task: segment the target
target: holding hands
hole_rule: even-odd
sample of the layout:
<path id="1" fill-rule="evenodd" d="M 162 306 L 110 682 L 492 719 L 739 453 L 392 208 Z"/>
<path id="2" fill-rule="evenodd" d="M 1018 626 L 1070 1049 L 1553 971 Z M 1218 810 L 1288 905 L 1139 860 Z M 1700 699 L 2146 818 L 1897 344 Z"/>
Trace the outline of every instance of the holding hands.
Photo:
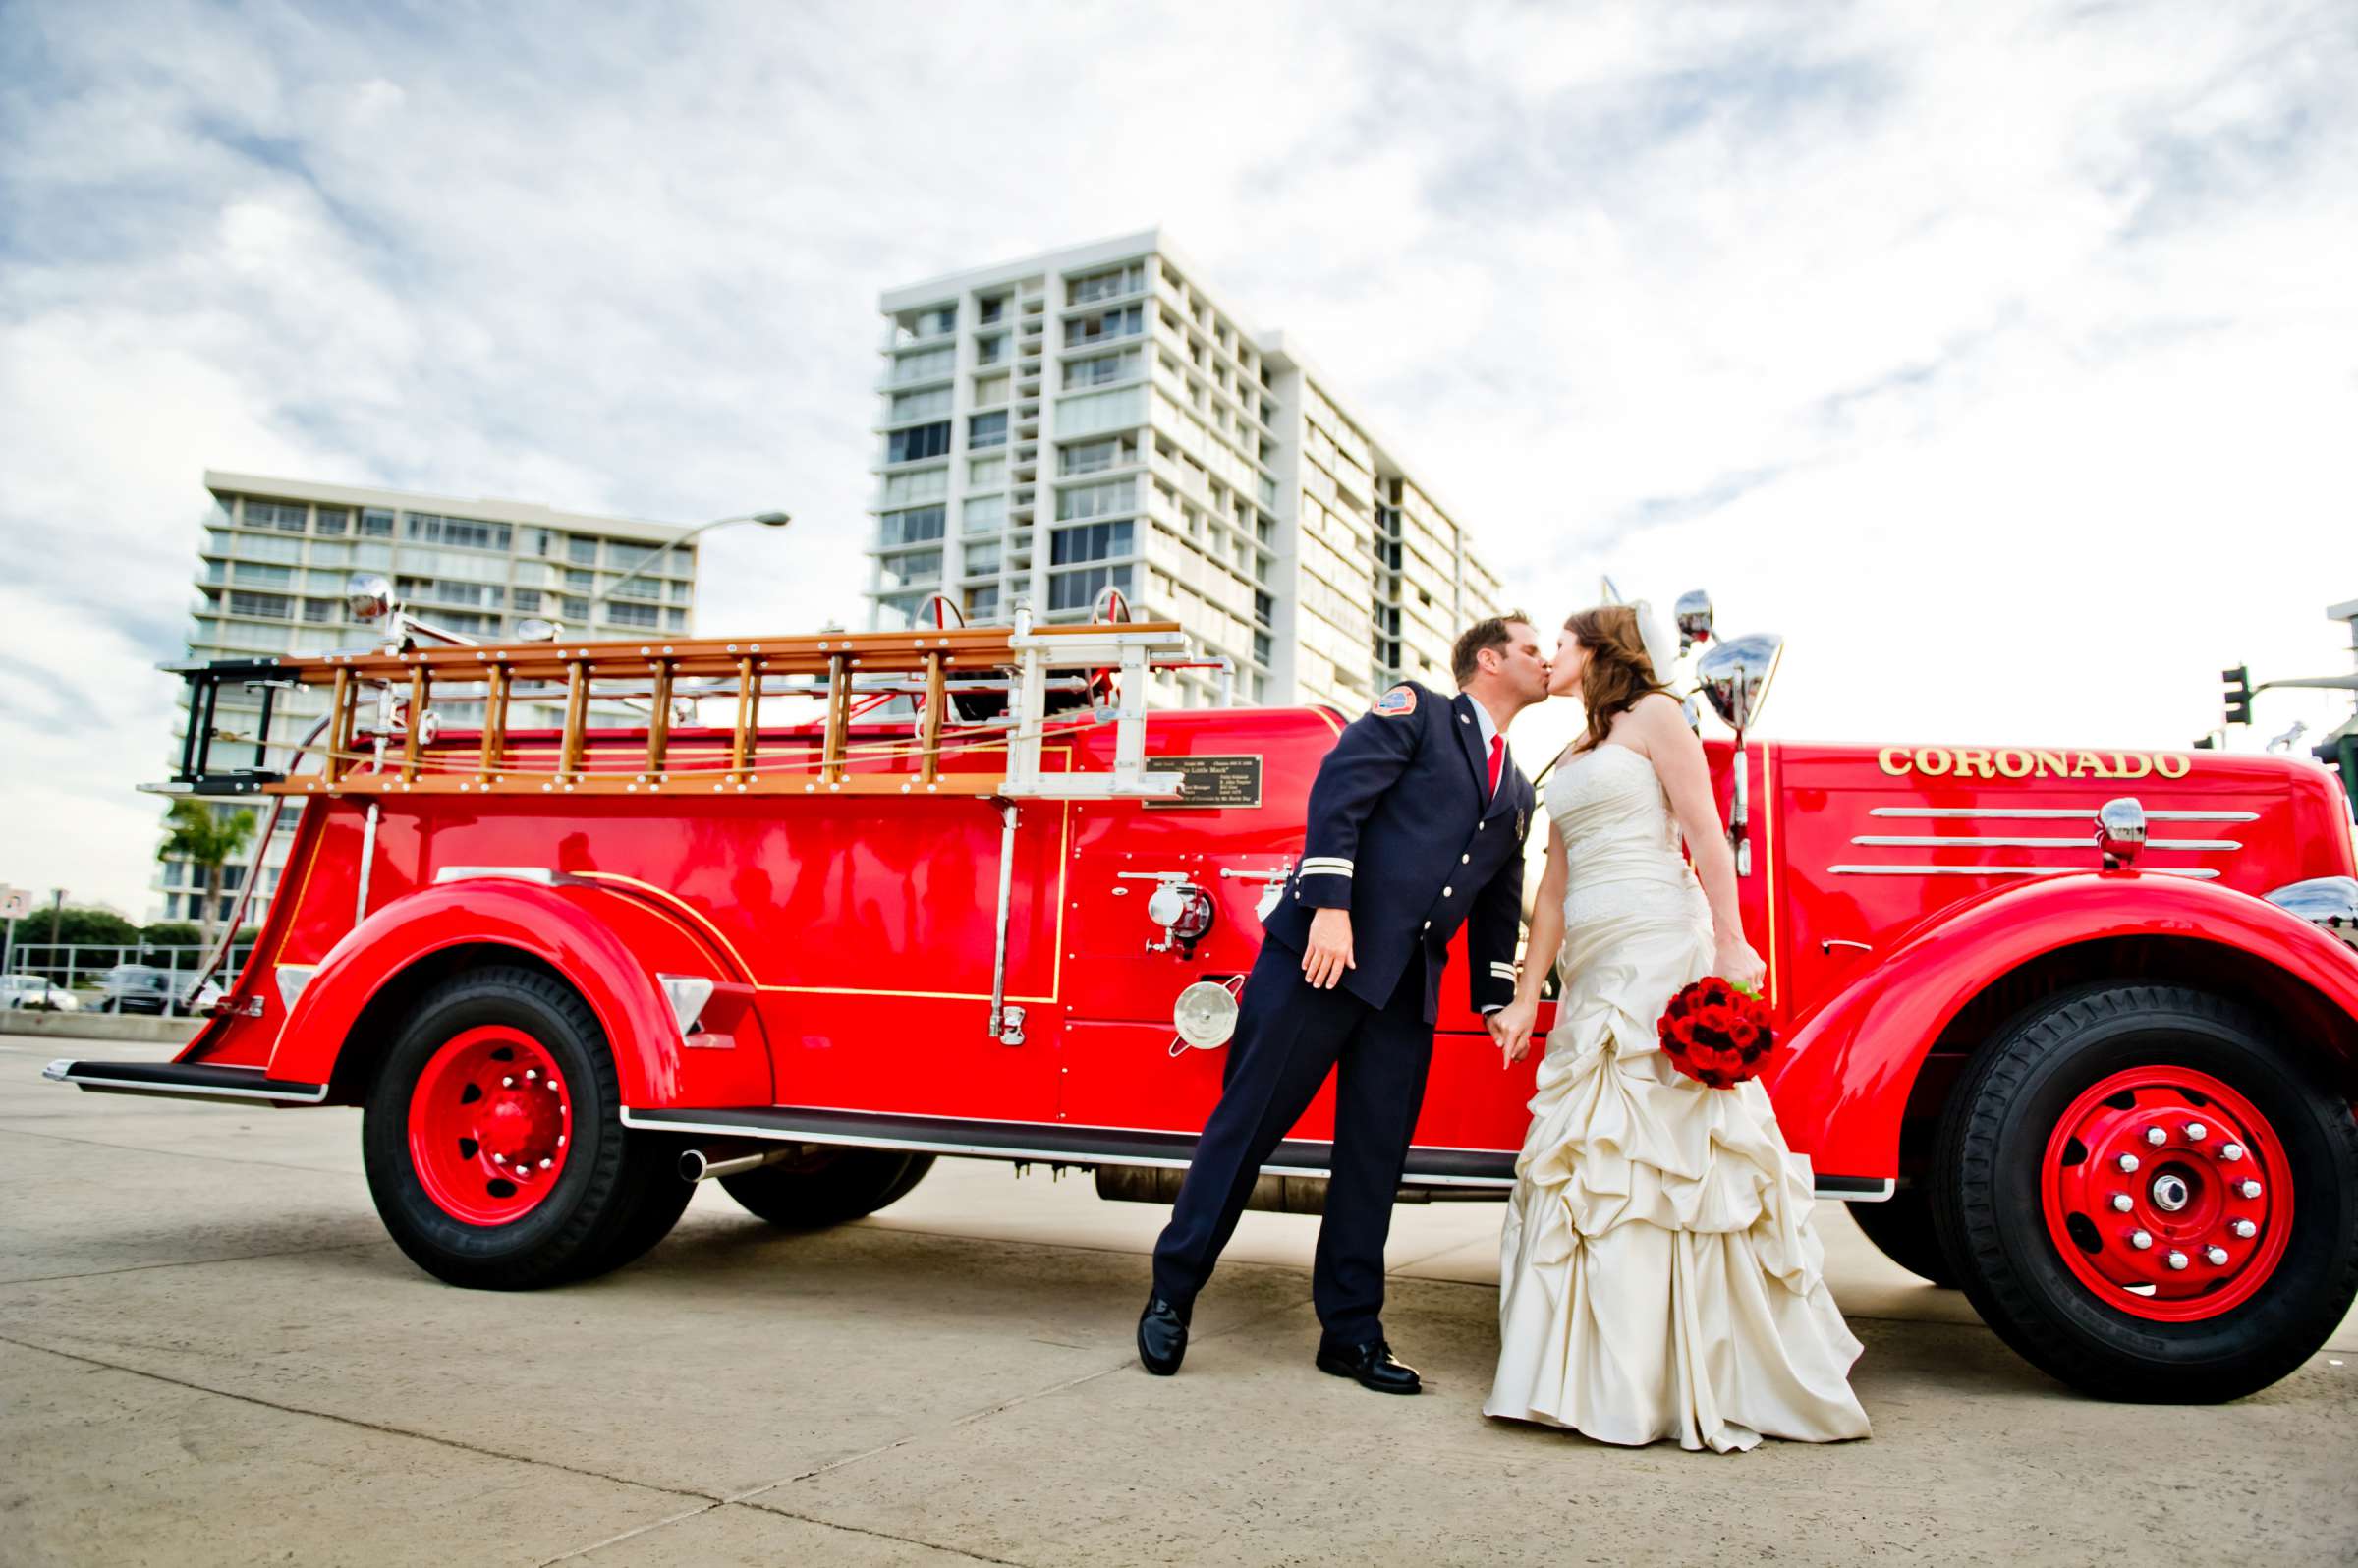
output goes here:
<path id="1" fill-rule="evenodd" d="M 1486 1021 L 1493 1038 L 1503 1052 L 1502 1066 L 1520 1061 L 1529 1050 L 1538 1009 L 1537 999 L 1518 996 L 1516 1000 L 1486 1015 Z"/>

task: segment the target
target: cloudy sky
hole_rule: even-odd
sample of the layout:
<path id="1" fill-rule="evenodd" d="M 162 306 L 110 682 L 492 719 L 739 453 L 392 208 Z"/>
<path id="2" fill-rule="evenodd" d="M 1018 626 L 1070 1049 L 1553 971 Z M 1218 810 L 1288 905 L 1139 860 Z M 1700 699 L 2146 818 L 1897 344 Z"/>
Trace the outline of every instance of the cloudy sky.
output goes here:
<path id="1" fill-rule="evenodd" d="M 2351 464 L 2358 441 L 2358 10 L 2343 1 L 1950 5 L 1025 4 L 233 5 L 0 1 L 0 880 L 145 912 L 158 809 L 132 786 L 162 773 L 172 686 L 147 667 L 183 648 L 208 466 L 680 521 L 783 506 L 794 530 L 719 532 L 705 548 L 703 628 L 803 629 L 842 613 L 860 589 L 881 287 L 1160 223 L 1246 321 L 1293 334 L 1466 524 L 1524 602 L 1548 621 L 1592 597 L 1600 571 L 1659 600 L 1707 585 L 1728 630 L 1778 629 L 1790 642 L 1766 729 L 1787 737 L 2179 746 L 2217 722 L 2218 668 L 2247 659 L 2260 677 L 2349 669 L 2328 603 L 2358 597 Z M 2252 747 L 2298 719 L 2330 729 L 2346 699 L 2264 696 Z"/>

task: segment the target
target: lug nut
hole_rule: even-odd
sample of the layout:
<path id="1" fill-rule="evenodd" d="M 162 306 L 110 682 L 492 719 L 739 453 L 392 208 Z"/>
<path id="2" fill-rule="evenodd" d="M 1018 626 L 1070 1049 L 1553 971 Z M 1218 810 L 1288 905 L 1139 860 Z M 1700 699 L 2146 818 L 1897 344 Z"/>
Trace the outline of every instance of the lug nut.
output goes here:
<path id="1" fill-rule="evenodd" d="M 2116 1166 L 2122 1173 L 2132 1173 L 2139 1169 L 2140 1163 L 2137 1157 L 2133 1154 L 2124 1152 L 2117 1157 Z"/>
<path id="2" fill-rule="evenodd" d="M 495 1164 L 503 1165 L 506 1163 L 504 1155 L 498 1153 L 494 1153 L 491 1158 Z"/>
<path id="3" fill-rule="evenodd" d="M 545 1157 L 538 1161 L 538 1168 L 546 1170 L 551 1168 L 553 1162 L 551 1158 Z M 2223 1260 L 2223 1253 L 2221 1257 Z"/>
<path id="4" fill-rule="evenodd" d="M 2188 1266 L 2188 1260 L 2182 1252 L 2173 1250 L 2166 1254 L 2165 1261 L 2172 1270 L 2182 1270 Z"/>
<path id="5" fill-rule="evenodd" d="M 2153 1244 L 2153 1239 L 2148 1231 L 2140 1229 L 2130 1233 L 2129 1240 L 2132 1246 L 2138 1250 L 2149 1250 Z"/>
<path id="6" fill-rule="evenodd" d="M 544 1088 L 553 1092 L 558 1091 L 559 1086 L 553 1076 L 544 1083 Z"/>
<path id="7" fill-rule="evenodd" d="M 2230 1142 L 2222 1145 L 2218 1152 L 2221 1161 L 2232 1163 L 2242 1160 L 2245 1154 L 2245 1148 L 2239 1144 Z"/>
<path id="8" fill-rule="evenodd" d="M 2222 1267 L 2227 1263 L 2229 1255 L 2224 1249 L 2217 1246 L 2212 1246 L 2205 1249 L 2204 1259 L 2212 1267 Z"/>
<path id="9" fill-rule="evenodd" d="M 501 1082 L 503 1088 L 510 1088 L 514 1087 L 515 1081 L 512 1076 L 503 1076 Z"/>
<path id="10" fill-rule="evenodd" d="M 2158 1127 L 2150 1127 L 2145 1134 L 2145 1141 L 2149 1146 L 2160 1147 L 2165 1143 L 2167 1135 L 2163 1130 Z"/>
<path id="11" fill-rule="evenodd" d="M 538 1076 L 536 1069 L 528 1069 L 525 1074 L 525 1078 L 529 1081 L 536 1080 Z"/>
<path id="12" fill-rule="evenodd" d="M 2261 1183 L 2257 1180 L 2246 1178 L 2237 1185 L 2237 1191 L 2244 1199 L 2255 1199 L 2260 1197 L 2263 1191 Z"/>
<path id="13" fill-rule="evenodd" d="M 2239 1239 L 2250 1239 L 2257 1234 L 2257 1224 L 2247 1219 L 2236 1219 L 2230 1226 L 2231 1233 Z"/>
<path id="14" fill-rule="evenodd" d="M 2198 1122 L 2190 1122 L 2184 1125 L 2183 1132 L 2185 1138 L 2190 1142 L 2199 1142 L 2207 1136 L 2208 1129 L 2205 1124 Z"/>
<path id="15" fill-rule="evenodd" d="M 2133 1206 L 2132 1199 L 2126 1194 L 2113 1194 L 2110 1199 L 2110 1206 L 2117 1212 L 2129 1212 Z"/>

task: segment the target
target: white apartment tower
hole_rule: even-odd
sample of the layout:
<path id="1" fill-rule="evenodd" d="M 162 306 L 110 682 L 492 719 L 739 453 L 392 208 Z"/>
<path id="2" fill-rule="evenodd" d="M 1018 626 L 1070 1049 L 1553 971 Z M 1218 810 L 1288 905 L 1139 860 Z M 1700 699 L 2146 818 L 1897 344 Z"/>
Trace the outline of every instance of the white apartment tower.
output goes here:
<path id="1" fill-rule="evenodd" d="M 675 525 L 563 513 L 532 502 L 453 499 L 390 490 L 207 471 L 204 480 L 215 501 L 200 542 L 189 658 L 302 655 L 371 644 L 376 632 L 349 614 L 347 581 L 354 572 L 373 572 L 393 580 L 396 597 L 430 624 L 461 635 L 498 638 L 523 617 L 545 617 L 592 638 L 625 638 L 654 630 L 684 635 L 693 625 L 697 545 Z M 248 766 L 260 695 L 224 692 L 216 711 L 215 734 L 245 736 L 245 744 L 217 738 L 212 756 L 227 765 Z M 198 920 L 203 880 L 187 863 L 161 862 L 151 893 L 163 919 Z M 293 745 L 326 712 L 325 693 L 312 688 L 282 693 L 272 711 L 273 746 Z M 285 859 L 298 813 L 288 811 L 268 850 L 247 921 L 259 924 Z M 444 724 L 466 727 L 480 722 L 480 703 L 435 703 Z M 218 919 L 227 918 L 246 872 L 225 866 Z M 561 707 L 520 707 L 516 723 L 561 724 Z M 189 715 L 184 689 L 169 762 L 177 767 Z M 270 765 L 285 767 L 287 753 L 277 751 Z M 215 803 L 216 812 L 250 809 Z"/>
<path id="2" fill-rule="evenodd" d="M 1328 702 L 1352 713 L 1400 677 L 1447 685 L 1449 645 L 1462 627 L 1500 608 L 1497 579 L 1476 559 L 1464 532 L 1281 334 L 1248 332 L 1156 230 L 888 290 L 879 300 L 886 326 L 870 626 L 906 625 L 937 590 L 954 596 L 971 622 L 1004 621 L 1024 594 L 1044 620 L 1082 619 L 1104 587 L 1122 588 L 1142 617 L 1178 620 L 1206 651 L 1230 660 L 1237 702 Z M 1163 674 L 1152 697 L 1159 705 L 1208 705 L 1223 695 L 1217 671 Z"/>

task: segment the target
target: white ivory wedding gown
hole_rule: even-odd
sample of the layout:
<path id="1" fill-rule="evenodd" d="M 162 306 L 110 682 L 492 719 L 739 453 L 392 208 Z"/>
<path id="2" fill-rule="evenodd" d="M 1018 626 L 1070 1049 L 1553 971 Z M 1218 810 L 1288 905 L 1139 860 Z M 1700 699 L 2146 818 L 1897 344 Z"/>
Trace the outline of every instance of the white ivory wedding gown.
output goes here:
<path id="1" fill-rule="evenodd" d="M 1686 1449 L 1747 1450 L 1764 1435 L 1817 1441 L 1864 1437 L 1870 1425 L 1846 1378 L 1860 1349 L 1824 1283 L 1807 1160 L 1789 1152 L 1760 1083 L 1712 1091 L 1681 1074 L 1657 1049 L 1656 1023 L 1673 993 L 1710 972 L 1715 955 L 1711 917 L 1651 760 L 1610 742 L 1558 766 L 1544 794 L 1569 861 L 1557 1021 L 1547 1037 L 1502 1238 L 1500 1357 L 1485 1414 L 1568 1428 L 1608 1443 L 1641 1444 L 1673 1437 Z"/>

